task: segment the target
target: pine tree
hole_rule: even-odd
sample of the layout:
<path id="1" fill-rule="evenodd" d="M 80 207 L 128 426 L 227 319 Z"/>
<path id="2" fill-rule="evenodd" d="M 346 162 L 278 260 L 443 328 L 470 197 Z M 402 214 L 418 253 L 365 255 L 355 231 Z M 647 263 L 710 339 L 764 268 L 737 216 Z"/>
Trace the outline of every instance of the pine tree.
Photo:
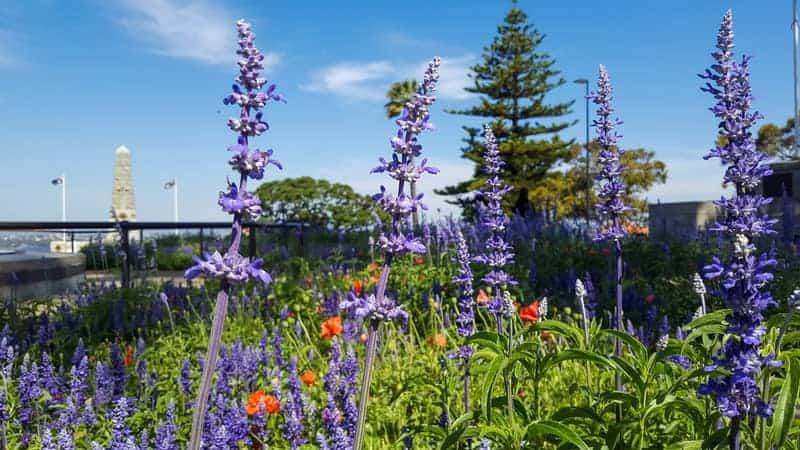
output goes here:
<path id="1" fill-rule="evenodd" d="M 455 114 L 488 118 L 499 145 L 501 155 L 506 163 L 501 177 L 515 190 L 509 197 L 513 199 L 515 211 L 523 213 L 529 209 L 530 201 L 538 203 L 544 200 L 536 195 L 537 189 L 551 174 L 553 168 L 561 162 L 569 161 L 572 156 L 569 148 L 573 141 L 562 141 L 557 134 L 575 123 L 564 121 L 548 121 L 544 123 L 541 119 L 555 119 L 570 113 L 571 103 L 547 104 L 545 95 L 566 82 L 554 67 L 555 60 L 538 49 L 545 36 L 528 23 L 528 17 L 514 2 L 491 45 L 485 47 L 481 62 L 471 68 L 474 85 L 465 90 L 480 95 L 480 104 L 464 110 L 450 111 Z M 481 172 L 483 148 L 480 137 L 481 128 L 465 126 L 466 136 L 462 156 L 476 163 L 474 178 L 436 192 L 441 195 L 459 195 L 474 191 L 482 184 L 485 177 Z M 467 206 L 468 200 L 461 199 L 450 202 Z"/>

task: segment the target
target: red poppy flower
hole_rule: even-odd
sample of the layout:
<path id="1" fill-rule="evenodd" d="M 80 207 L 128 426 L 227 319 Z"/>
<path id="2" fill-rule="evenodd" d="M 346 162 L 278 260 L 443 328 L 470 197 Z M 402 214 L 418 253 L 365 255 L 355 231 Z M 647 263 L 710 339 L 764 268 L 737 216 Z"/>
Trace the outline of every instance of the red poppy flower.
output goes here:
<path id="1" fill-rule="evenodd" d="M 519 316 L 522 321 L 526 322 L 537 323 L 539 320 L 539 300 L 533 302 L 529 305 L 524 307 L 519 310 Z"/>
<path id="2" fill-rule="evenodd" d="M 270 414 L 277 414 L 280 410 L 280 403 L 275 397 L 264 393 L 264 391 L 259 389 L 253 392 L 249 397 L 246 407 L 247 414 L 251 416 L 258 414 L 262 410 Z"/>
<path id="3" fill-rule="evenodd" d="M 485 305 L 489 303 L 490 299 L 487 293 L 482 289 L 480 289 L 477 296 L 476 300 L 478 304 L 483 305 Z"/>
<path id="4" fill-rule="evenodd" d="M 364 281 L 359 279 L 359 280 L 354 281 L 351 287 L 351 288 L 355 295 L 359 297 L 363 295 Z"/>
<path id="5" fill-rule="evenodd" d="M 326 339 L 330 339 L 334 337 L 342 334 L 343 329 L 341 317 L 337 316 L 333 316 L 324 321 L 321 326 L 321 337 Z"/>
<path id="6" fill-rule="evenodd" d="M 428 343 L 434 347 L 439 348 L 443 348 L 447 346 L 447 337 L 442 334 L 436 334 L 427 338 Z"/>
<path id="7" fill-rule="evenodd" d="M 133 364 L 134 354 L 134 350 L 133 346 L 129 344 L 126 349 L 126 353 L 124 359 L 123 358 L 123 363 L 125 367 L 131 367 Z"/>
<path id="8" fill-rule="evenodd" d="M 316 381 L 317 377 L 315 373 L 311 370 L 306 370 L 301 376 L 300 378 L 303 383 L 307 385 L 313 385 Z"/>

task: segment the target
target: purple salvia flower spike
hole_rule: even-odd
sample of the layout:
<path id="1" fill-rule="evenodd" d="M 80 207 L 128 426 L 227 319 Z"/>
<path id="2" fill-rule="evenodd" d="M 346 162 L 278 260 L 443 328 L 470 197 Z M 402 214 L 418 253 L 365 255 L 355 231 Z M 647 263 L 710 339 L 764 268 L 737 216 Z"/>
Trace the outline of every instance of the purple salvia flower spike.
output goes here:
<path id="1" fill-rule="evenodd" d="M 616 305 L 614 313 L 614 322 L 618 331 L 624 331 L 623 296 L 623 273 L 622 240 L 626 233 L 623 222 L 624 214 L 631 209 L 624 202 L 625 185 L 621 175 L 625 169 L 619 160 L 624 153 L 618 146 L 618 140 L 621 136 L 614 129 L 623 122 L 612 118 L 613 108 L 613 89 L 606 69 L 602 64 L 599 69 L 598 88 L 590 97 L 597 106 L 596 113 L 598 117 L 593 123 L 601 150 L 597 160 L 601 168 L 597 178 L 601 184 L 600 193 L 601 203 L 595 206 L 604 224 L 595 239 L 597 241 L 610 241 L 614 243 L 616 264 Z M 622 343 L 618 338 L 615 343 L 615 356 L 622 357 Z M 615 378 L 615 384 L 618 391 L 622 390 L 622 377 L 618 371 Z M 621 410 L 617 410 L 619 418 Z"/>
<path id="2" fill-rule="evenodd" d="M 234 155 L 228 162 L 239 175 L 238 183 L 229 182 L 227 190 L 220 192 L 219 203 L 222 209 L 233 216 L 231 244 L 223 256 L 218 253 L 195 258 L 195 265 L 186 270 L 185 277 L 190 280 L 201 275 L 221 280 L 221 284 L 218 292 L 211 332 L 192 422 L 192 429 L 188 449 L 199 450 L 206 410 L 221 340 L 222 329 L 228 307 L 230 285 L 255 280 L 265 285 L 271 283 L 271 277 L 263 268 L 262 259 L 251 260 L 239 253 L 242 234 L 242 218 L 255 219 L 261 215 L 260 199 L 247 190 L 247 179 L 262 179 L 265 166 L 272 164 L 280 169 L 280 164 L 272 158 L 272 150 L 264 151 L 250 148 L 249 138 L 260 135 L 269 129 L 261 111 L 268 101 L 284 101 L 283 97 L 275 93 L 273 84 L 269 86 L 266 92 L 260 91 L 266 80 L 259 75 L 263 69 L 264 56 L 254 44 L 255 36 L 246 20 L 238 20 L 237 25 L 239 39 L 238 60 L 240 71 L 230 94 L 224 98 L 223 104 L 240 106 L 239 118 L 230 118 L 227 125 L 238 134 L 237 144 L 229 149 Z M 225 434 L 235 434 L 235 429 L 227 429 Z"/>
<path id="3" fill-rule="evenodd" d="M 422 195 L 414 197 L 406 193 L 406 185 L 418 180 L 423 173 L 436 174 L 436 169 L 427 167 L 424 160 L 418 167 L 414 162 L 414 158 L 420 157 L 422 149 L 417 136 L 423 131 L 431 128 L 429 110 L 435 99 L 434 95 L 439 76 L 440 57 L 434 57 L 426 69 L 423 80 L 411 101 L 407 102 L 400 116 L 396 121 L 399 128 L 397 134 L 389 140 L 393 151 L 391 162 L 380 158 L 380 164 L 371 172 L 385 172 L 397 182 L 397 193 L 393 196 L 382 186 L 380 192 L 374 195 L 374 199 L 392 218 L 388 231 L 381 234 L 377 242 L 384 253 L 384 262 L 375 296 L 370 296 L 366 301 L 364 318 L 368 318 L 369 328 L 363 378 L 359 399 L 358 418 L 355 434 L 354 449 L 360 450 L 363 442 L 367 404 L 380 322 L 384 320 L 407 320 L 407 314 L 385 296 L 389 273 L 393 257 L 410 253 L 425 253 L 426 246 L 410 232 L 405 232 L 404 227 L 414 213 L 427 207 L 421 201 Z"/>
<path id="4" fill-rule="evenodd" d="M 512 246 L 506 242 L 506 237 L 509 220 L 503 209 L 503 198 L 512 188 L 505 184 L 500 177 L 501 172 L 504 165 L 497 142 L 491 127 L 487 125 L 484 129 L 485 148 L 483 169 L 486 176 L 486 186 L 479 191 L 478 195 L 483 201 L 485 210 L 481 217 L 481 226 L 488 230 L 489 236 L 485 243 L 485 249 L 484 253 L 473 258 L 475 262 L 488 266 L 489 272 L 484 276 L 483 281 L 492 287 L 492 298 L 486 306 L 489 311 L 495 316 L 498 330 L 502 330 L 502 317 L 509 316 L 513 313 L 504 300 L 502 292 L 503 287 L 517 284 L 513 277 L 504 271 L 504 267 L 513 262 L 514 255 Z"/>
<path id="5" fill-rule="evenodd" d="M 750 81 L 750 57 L 744 56 L 739 63 L 734 59 L 733 48 L 732 12 L 728 10 L 724 16 L 717 37 L 717 50 L 712 53 L 715 63 L 700 76 L 707 81 L 702 90 L 711 94 L 717 102 L 711 109 L 719 123 L 718 134 L 724 139 L 703 158 L 718 158 L 727 167 L 723 179 L 724 184 L 735 186 L 735 196 L 714 202 L 722 209 L 722 221 L 715 224 L 712 229 L 728 239 L 732 250 L 727 261 L 716 258 L 704 270 L 706 279 L 720 278 L 720 291 L 727 305 L 732 311 L 727 317 L 727 333 L 738 338 L 727 339 L 707 370 L 711 371 L 719 367 L 725 369 L 725 373 L 714 377 L 700 387 L 699 393 L 713 396 L 722 414 L 730 418 L 729 444 L 733 450 L 740 449 L 740 427 L 743 420 L 753 413 L 766 417 L 771 415 L 772 409 L 767 400 L 762 399 L 757 380 L 761 367 L 779 365 L 772 355 L 762 356 L 760 350 L 762 337 L 765 332 L 763 312 L 775 302 L 766 288 L 774 276 L 768 271 L 778 263 L 767 253 L 757 256 L 756 238 L 775 233 L 772 227 L 776 222 L 759 211 L 771 201 L 762 196 L 757 189 L 763 177 L 772 173 L 770 167 L 764 163 L 768 156 L 756 148 L 752 133 L 756 121 L 762 116 L 751 110 L 752 96 Z"/>

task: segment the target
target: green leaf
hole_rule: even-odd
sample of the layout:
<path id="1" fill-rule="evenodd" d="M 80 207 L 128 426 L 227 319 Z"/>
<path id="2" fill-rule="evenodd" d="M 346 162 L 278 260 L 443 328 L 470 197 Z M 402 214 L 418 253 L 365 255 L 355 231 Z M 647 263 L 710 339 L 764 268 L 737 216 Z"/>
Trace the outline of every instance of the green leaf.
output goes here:
<path id="1" fill-rule="evenodd" d="M 709 313 L 690 322 L 685 328 L 692 330 L 703 327 L 709 325 L 718 325 L 723 323 L 725 319 L 732 311 L 731 309 L 722 309 Z"/>
<path id="2" fill-rule="evenodd" d="M 789 359 L 786 370 L 786 376 L 774 410 L 772 429 L 772 437 L 777 449 L 781 448 L 784 444 L 791 428 L 795 413 L 795 408 L 800 390 L 800 362 L 796 359 Z"/>
<path id="3" fill-rule="evenodd" d="M 526 438 L 531 439 L 543 435 L 549 435 L 557 437 L 563 441 L 568 442 L 583 450 L 589 450 L 589 448 L 585 442 L 570 428 L 558 422 L 552 421 L 543 421 L 539 422 L 535 422 L 529 425 L 526 430 Z"/>
<path id="4" fill-rule="evenodd" d="M 637 388 L 640 393 L 644 392 L 645 388 L 646 388 L 645 383 L 638 370 L 630 364 L 627 360 L 614 356 L 613 355 L 612 359 L 625 375 Z"/>
<path id="5" fill-rule="evenodd" d="M 539 331 L 549 331 L 568 338 L 571 340 L 573 345 L 580 345 L 584 338 L 583 335 L 583 331 L 574 326 L 568 324 L 557 320 L 544 320 L 534 325 L 534 330 Z"/>
<path id="6" fill-rule="evenodd" d="M 482 395 L 483 399 L 482 406 L 483 414 L 489 421 L 491 412 L 492 398 L 495 384 L 499 375 L 505 368 L 508 360 L 502 355 L 498 355 L 490 364 L 486 374 L 482 387 Z"/>
<path id="7" fill-rule="evenodd" d="M 542 361 L 542 365 L 540 371 L 542 373 L 549 368 L 554 366 L 561 362 L 573 360 L 574 361 L 584 361 L 596 363 L 611 370 L 616 370 L 619 368 L 608 358 L 595 352 L 575 349 L 566 349 L 550 355 Z"/>
<path id="8" fill-rule="evenodd" d="M 603 419 L 591 408 L 567 406 L 569 407 L 564 407 L 555 412 L 551 417 L 554 420 L 561 421 L 573 418 L 584 418 L 596 423 L 602 423 Z"/>
<path id="9" fill-rule="evenodd" d="M 623 341 L 629 347 L 636 357 L 636 359 L 643 363 L 646 361 L 647 355 L 647 350 L 643 344 L 636 338 L 626 333 L 617 330 L 605 329 L 600 332 L 602 333 L 611 335 Z"/>
<path id="10" fill-rule="evenodd" d="M 683 441 L 666 447 L 666 450 L 701 450 L 702 448 L 703 441 L 699 440 L 692 441 Z"/>

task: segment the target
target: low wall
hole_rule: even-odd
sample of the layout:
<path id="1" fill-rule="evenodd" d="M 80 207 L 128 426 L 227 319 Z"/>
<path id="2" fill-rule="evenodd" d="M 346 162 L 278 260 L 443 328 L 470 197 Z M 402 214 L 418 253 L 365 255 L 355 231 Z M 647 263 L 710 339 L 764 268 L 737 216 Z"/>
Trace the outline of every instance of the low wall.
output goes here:
<path id="1" fill-rule="evenodd" d="M 19 300 L 57 295 L 76 288 L 79 282 L 84 279 L 85 269 L 85 257 L 81 254 L 73 254 L 13 253 L 0 255 L 0 299 L 7 299 L 14 298 Z"/>

